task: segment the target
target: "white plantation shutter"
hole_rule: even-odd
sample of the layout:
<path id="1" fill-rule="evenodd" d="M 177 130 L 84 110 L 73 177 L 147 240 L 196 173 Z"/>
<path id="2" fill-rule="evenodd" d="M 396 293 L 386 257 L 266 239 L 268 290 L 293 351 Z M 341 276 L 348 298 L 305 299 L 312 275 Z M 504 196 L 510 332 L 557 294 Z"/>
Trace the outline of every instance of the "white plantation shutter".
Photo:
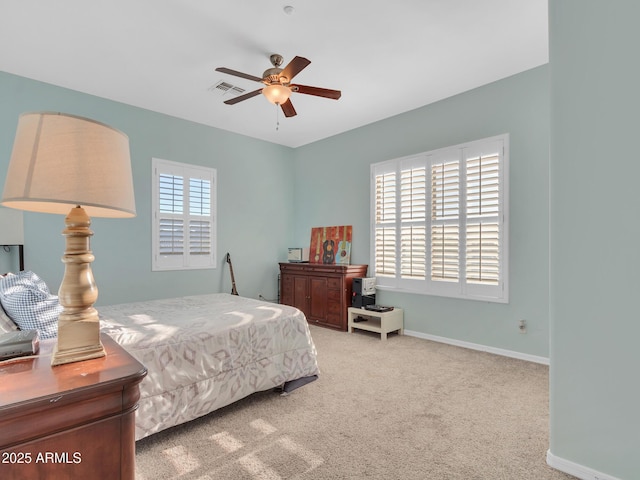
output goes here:
<path id="1" fill-rule="evenodd" d="M 498 285 L 500 280 L 500 225 L 499 221 L 500 213 L 500 156 L 496 153 L 485 156 L 480 155 L 467 159 L 467 219 L 466 277 L 468 282 L 491 285 Z"/>
<path id="2" fill-rule="evenodd" d="M 459 278 L 460 264 L 459 260 L 460 250 L 459 228 L 460 216 L 460 161 L 439 162 L 435 161 L 431 166 L 431 280 L 438 281 L 458 282 Z"/>
<path id="3" fill-rule="evenodd" d="M 161 217 L 159 220 L 160 249 L 159 251 L 161 255 L 184 255 L 184 239 L 185 235 L 184 230 L 184 220 Z"/>
<path id="4" fill-rule="evenodd" d="M 165 174 L 159 173 L 159 208 L 161 213 L 182 213 L 184 201 L 184 180 L 183 176 Z"/>
<path id="5" fill-rule="evenodd" d="M 425 265 L 426 257 L 426 227 L 418 225 L 402 226 L 401 233 L 401 278 L 416 279 L 423 280 L 426 276 L 426 269 Z"/>
<path id="6" fill-rule="evenodd" d="M 397 176 L 395 171 L 382 171 L 375 175 L 374 195 L 375 197 L 374 223 L 375 227 L 374 240 L 375 262 L 375 269 L 378 275 L 382 277 L 395 277 L 396 271 L 396 206 Z"/>
<path id="7" fill-rule="evenodd" d="M 401 224 L 400 231 L 400 275 L 402 279 L 423 280 L 427 274 L 425 266 L 427 245 L 426 238 L 427 183 L 426 176 L 426 169 L 423 161 L 413 159 L 401 166 L 400 211 Z"/>
<path id="8" fill-rule="evenodd" d="M 189 212 L 190 216 L 189 225 L 189 255 L 211 255 L 212 251 L 212 233 L 211 229 L 212 225 L 211 214 L 211 187 L 212 181 L 208 179 L 198 178 L 190 178 L 189 199 Z"/>
<path id="9" fill-rule="evenodd" d="M 500 238 L 499 225 L 496 223 L 471 223 L 467 224 L 466 271 L 466 278 L 468 282 L 481 284 L 494 285 L 498 285 L 500 278 Z"/>
<path id="10" fill-rule="evenodd" d="M 459 273 L 460 268 L 459 253 L 459 227 L 456 225 L 432 225 L 431 230 L 431 280 L 438 281 L 459 282 Z"/>
<path id="11" fill-rule="evenodd" d="M 210 255 L 211 251 L 211 242 L 212 238 L 211 231 L 211 223 L 208 221 L 190 220 L 189 241 L 189 253 L 192 255 Z"/>
<path id="12" fill-rule="evenodd" d="M 204 268 L 213 268 L 215 264 L 215 220 L 214 215 L 215 181 L 216 173 L 214 169 L 183 164 L 153 158 L 154 182 L 153 186 L 154 204 L 153 257 L 153 270 L 162 270 Z"/>
<path id="13" fill-rule="evenodd" d="M 184 200 L 183 196 L 184 188 L 184 180 L 182 176 L 172 175 L 160 173 L 158 178 L 159 186 L 159 251 L 161 255 L 183 255 L 184 251 L 184 221 L 182 217 Z"/>
<path id="14" fill-rule="evenodd" d="M 396 230 L 394 227 L 386 228 L 377 228 L 375 235 L 375 249 L 376 253 L 375 268 L 379 276 L 395 276 L 396 270 Z"/>
<path id="15" fill-rule="evenodd" d="M 378 286 L 413 292 L 501 302 L 508 302 L 508 154 L 508 134 L 496 137 L 372 165 L 372 262 Z"/>

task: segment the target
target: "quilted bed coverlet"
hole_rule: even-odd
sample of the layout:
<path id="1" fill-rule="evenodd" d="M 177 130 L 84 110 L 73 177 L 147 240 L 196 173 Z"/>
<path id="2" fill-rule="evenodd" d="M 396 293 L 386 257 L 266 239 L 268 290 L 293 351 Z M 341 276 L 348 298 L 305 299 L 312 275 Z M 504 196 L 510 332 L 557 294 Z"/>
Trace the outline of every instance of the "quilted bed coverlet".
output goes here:
<path id="1" fill-rule="evenodd" d="M 253 393 L 270 389 L 300 378 L 318 375 L 316 351 L 304 314 L 292 307 L 222 293 L 201 295 L 100 307 L 101 330 L 113 338 L 149 370 L 140 387 L 141 395 L 136 420 L 136 440 L 173 426 L 189 421 L 232 403 Z"/>

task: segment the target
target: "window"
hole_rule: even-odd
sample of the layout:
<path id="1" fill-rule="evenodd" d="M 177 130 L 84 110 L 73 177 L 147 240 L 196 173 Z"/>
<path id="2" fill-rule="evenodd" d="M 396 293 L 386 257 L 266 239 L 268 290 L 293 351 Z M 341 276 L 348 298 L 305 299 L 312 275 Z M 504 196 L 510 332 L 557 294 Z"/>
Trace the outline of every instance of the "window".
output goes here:
<path id="1" fill-rule="evenodd" d="M 378 287 L 411 292 L 508 303 L 508 134 L 487 139 L 371 165 L 371 208 L 371 263 Z"/>
<path id="2" fill-rule="evenodd" d="M 210 268 L 215 268 L 216 234 L 215 207 L 216 189 L 216 169 L 207 168 L 156 159 L 152 160 L 153 175 L 153 249 L 152 270 L 176 270 Z"/>

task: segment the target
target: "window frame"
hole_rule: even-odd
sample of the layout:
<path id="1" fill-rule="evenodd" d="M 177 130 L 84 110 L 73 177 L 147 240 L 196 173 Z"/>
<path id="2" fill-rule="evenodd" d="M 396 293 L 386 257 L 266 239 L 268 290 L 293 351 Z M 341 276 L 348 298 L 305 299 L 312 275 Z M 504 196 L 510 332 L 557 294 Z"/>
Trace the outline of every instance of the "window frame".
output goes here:
<path id="1" fill-rule="evenodd" d="M 377 289 L 503 303 L 509 303 L 509 134 L 496 136 L 377 163 L 370 165 L 371 182 L 370 187 L 370 274 L 376 277 Z M 458 278 L 452 281 L 432 277 L 433 249 L 431 228 L 438 225 L 453 231 L 458 226 L 459 248 L 457 252 Z M 484 180 L 483 185 L 492 185 L 497 177 L 497 191 L 483 197 L 490 210 L 482 215 L 475 209 L 470 213 L 466 210 L 472 195 L 476 193 L 471 187 L 467 193 L 468 179 L 472 178 L 469 165 L 472 160 L 485 157 L 487 168 L 495 168 L 490 162 L 493 153 L 497 153 L 497 171 L 491 171 L 492 180 Z M 432 214 L 433 198 L 441 199 L 432 192 L 432 166 L 459 163 L 457 186 L 457 205 L 455 187 L 441 195 L 449 194 L 450 212 L 458 212 L 449 217 L 442 215 L 435 219 Z M 497 224 L 497 238 L 489 237 L 490 243 L 484 246 L 481 254 L 473 257 L 471 248 L 476 238 L 466 237 L 470 227 L 482 223 L 484 229 L 494 236 Z M 467 278 L 467 264 L 477 263 L 487 258 L 486 271 L 497 267 L 497 277 L 476 281 Z M 416 247 L 410 250 L 412 261 L 421 262 L 424 256 L 424 265 L 418 264 L 416 279 L 402 274 L 411 270 L 403 262 L 409 251 L 401 249 L 410 243 Z M 380 178 L 386 178 L 384 199 L 377 201 L 376 181 Z M 402 230 L 412 228 L 417 232 L 409 241 L 402 242 Z M 383 245 L 380 231 L 395 232 L 391 240 Z M 407 191 L 419 201 L 424 191 L 424 205 L 415 206 Z M 456 244 L 452 241 L 441 256 L 447 255 Z M 402 185 L 406 186 L 404 209 L 402 202 Z M 385 255 L 377 256 L 377 249 L 384 249 Z M 415 170 L 403 179 L 401 173 Z M 412 215 L 409 205 L 418 213 Z M 395 185 L 395 191 L 391 192 L 391 185 Z"/>
<path id="2" fill-rule="evenodd" d="M 152 271 L 190 270 L 201 269 L 216 269 L 217 247 L 217 169 L 177 162 L 152 157 Z M 182 193 L 182 212 L 162 212 L 160 203 L 160 177 L 164 175 L 170 175 L 183 178 Z M 161 254 L 160 227 L 161 220 L 182 220 L 184 237 L 182 241 L 182 252 L 168 255 Z M 194 214 L 190 210 L 190 192 L 191 180 L 199 180 L 210 183 L 209 198 L 209 215 Z M 192 239 L 189 230 L 191 223 L 197 223 L 201 225 L 203 221 L 210 224 L 210 240 L 208 253 L 205 244 L 204 252 L 190 253 L 189 246 Z M 201 211 L 207 211 L 206 203 L 200 206 Z M 202 195 L 198 195 L 198 201 L 207 200 Z M 197 244 L 203 246 L 202 241 Z"/>

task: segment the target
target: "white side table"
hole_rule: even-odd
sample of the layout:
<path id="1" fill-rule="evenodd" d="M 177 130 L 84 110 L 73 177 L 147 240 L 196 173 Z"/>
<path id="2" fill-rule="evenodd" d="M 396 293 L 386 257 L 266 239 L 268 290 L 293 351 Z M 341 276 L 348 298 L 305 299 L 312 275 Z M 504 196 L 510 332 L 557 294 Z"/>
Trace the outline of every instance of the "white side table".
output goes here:
<path id="1" fill-rule="evenodd" d="M 348 332 L 352 333 L 354 329 L 359 329 L 379 333 L 381 334 L 381 340 L 386 341 L 388 333 L 398 331 L 399 336 L 403 334 L 403 310 L 399 307 L 387 312 L 377 312 L 360 308 L 348 307 Z M 364 317 L 366 321 L 355 322 L 354 320 L 359 317 Z"/>

